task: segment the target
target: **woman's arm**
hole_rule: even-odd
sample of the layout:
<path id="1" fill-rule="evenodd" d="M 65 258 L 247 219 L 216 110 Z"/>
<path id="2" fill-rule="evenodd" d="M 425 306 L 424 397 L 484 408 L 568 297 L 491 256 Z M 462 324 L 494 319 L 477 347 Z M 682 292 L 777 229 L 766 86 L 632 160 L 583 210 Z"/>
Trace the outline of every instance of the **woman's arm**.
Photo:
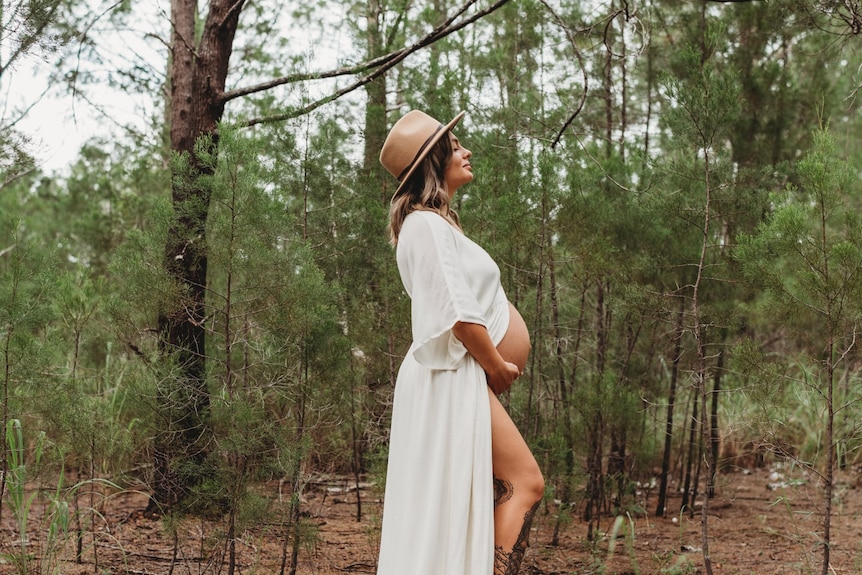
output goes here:
<path id="1" fill-rule="evenodd" d="M 475 358 L 486 373 L 489 386 L 496 395 L 505 392 L 520 374 L 519 368 L 514 364 L 504 360 L 494 345 L 487 330 L 483 325 L 458 321 L 452 326 L 452 331 L 456 338 L 460 340 L 470 354 Z"/>

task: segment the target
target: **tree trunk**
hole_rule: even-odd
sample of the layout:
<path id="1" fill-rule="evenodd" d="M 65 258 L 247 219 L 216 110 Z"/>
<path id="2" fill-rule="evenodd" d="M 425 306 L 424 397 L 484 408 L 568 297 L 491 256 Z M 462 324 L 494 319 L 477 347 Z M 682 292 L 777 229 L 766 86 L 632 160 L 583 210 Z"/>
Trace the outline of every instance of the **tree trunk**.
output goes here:
<path id="1" fill-rule="evenodd" d="M 710 227 L 712 219 L 712 194 L 710 177 L 711 167 L 709 150 L 704 148 L 704 170 L 705 188 L 704 219 L 700 257 L 697 269 L 697 276 L 692 287 L 692 313 L 694 326 L 693 333 L 695 339 L 697 352 L 697 370 L 696 375 L 697 393 L 700 397 L 701 403 L 700 420 L 702 449 L 710 450 L 709 424 L 707 416 L 707 403 L 706 380 L 708 376 L 706 332 L 707 328 L 700 314 L 700 289 L 706 267 L 706 257 L 710 241 Z M 714 485 L 715 477 L 715 470 L 711 463 L 711 459 L 707 459 L 706 486 L 701 512 L 702 550 L 706 575 L 713 575 L 712 566 L 709 551 L 708 524 L 709 495 Z M 698 458 L 699 465 L 703 458 Z"/>
<path id="2" fill-rule="evenodd" d="M 659 486 L 657 505 L 655 515 L 659 517 L 664 517 L 666 513 L 668 480 L 672 447 L 674 409 L 676 398 L 676 389 L 679 373 L 679 369 L 682 353 L 682 346 L 683 324 L 685 300 L 680 298 L 680 308 L 677 314 L 677 319 L 675 329 L 675 334 L 670 382 L 670 388 L 668 394 L 668 406 L 665 425 L 665 435 L 664 448 Z"/>
<path id="3" fill-rule="evenodd" d="M 834 489 L 835 447 L 834 438 L 834 420 L 835 416 L 834 393 L 835 347 L 833 334 L 830 333 L 827 347 L 826 376 L 826 405 L 827 413 L 824 443 L 826 450 L 826 469 L 825 467 L 823 502 L 824 506 L 823 525 L 823 550 L 822 575 L 828 575 L 830 571 L 832 501 Z M 829 313 L 831 317 L 831 308 Z"/>
<path id="4" fill-rule="evenodd" d="M 577 381 L 581 344 L 586 316 L 586 299 L 588 286 L 586 282 L 582 287 L 579 309 L 579 314 L 574 345 L 571 354 L 573 358 L 571 372 L 568 383 L 563 373 L 559 376 L 561 401 L 563 410 L 565 441 L 567 448 L 565 453 L 565 465 L 560 496 L 562 504 L 556 520 L 551 545 L 558 546 L 563 517 L 563 512 L 571 506 L 571 495 L 573 488 L 572 484 L 574 480 L 575 462 L 574 456 L 576 444 L 573 421 L 575 406 L 572 397 Z M 554 260 L 550 257 L 550 276 L 553 286 L 555 282 Z M 556 298 L 556 289 L 552 286 L 552 297 Z M 558 346 L 558 351 L 562 354 L 562 348 Z M 558 339 L 558 345 L 562 340 Z M 559 321 L 555 319 L 555 324 Z"/>
<path id="5" fill-rule="evenodd" d="M 698 436 L 697 432 L 698 426 L 699 397 L 696 391 L 692 394 L 692 407 L 689 419 L 690 425 L 689 430 L 688 447 L 685 458 L 685 474 L 684 478 L 682 500 L 680 508 L 680 512 L 688 508 L 688 514 L 692 515 L 694 511 L 693 507 L 694 501 L 692 482 L 694 464 L 696 456 L 696 452 L 695 448 L 698 443 Z"/>
<path id="6" fill-rule="evenodd" d="M 217 125 L 224 111 L 223 97 L 228 66 L 243 1 L 212 0 L 200 41 L 196 43 L 197 2 L 193 0 L 173 0 L 171 7 L 172 27 L 169 115 L 171 148 L 175 162 L 172 166 L 172 201 L 175 218 L 169 230 L 164 253 L 164 267 L 177 286 L 179 297 L 172 307 L 161 310 L 158 318 L 161 350 L 175 359 L 175 370 L 159 390 L 160 411 L 168 420 L 161 435 L 156 440 L 154 461 L 153 500 L 161 508 L 175 506 L 194 483 L 195 472 L 176 474 L 179 461 L 200 462 L 205 455 L 209 401 L 205 372 L 206 347 L 205 342 L 207 266 L 206 224 L 210 200 L 209 193 L 198 179 L 206 170 L 195 155 L 195 145 L 202 136 L 211 136 L 210 146 L 217 147 Z M 179 155 L 185 160 L 176 162 Z"/>
<path id="7" fill-rule="evenodd" d="M 707 496 L 712 499 L 715 495 L 715 477 L 718 472 L 718 465 L 720 446 L 720 439 L 718 415 L 718 407 L 721 388 L 721 380 L 724 362 L 724 353 L 721 349 L 718 354 L 717 363 L 713 377 L 713 387 L 712 391 L 709 426 L 710 450 L 709 454 L 710 458 L 710 465 L 712 469 L 712 479 L 708 485 L 708 491 Z"/>
<path id="8" fill-rule="evenodd" d="M 385 176 L 378 160 L 378 156 L 386 136 L 388 127 L 386 110 L 387 75 L 383 74 L 367 84 L 365 88 L 367 96 L 365 111 L 363 171 L 369 176 L 373 176 L 376 182 L 383 182 Z M 378 0 L 368 0 L 366 16 L 366 38 L 367 56 L 369 60 L 383 55 L 388 49 L 380 23 L 384 9 Z M 382 201 L 387 204 L 390 198 L 383 190 L 384 186 L 381 185 Z"/>
<path id="9" fill-rule="evenodd" d="M 604 498 L 603 454 L 604 432 L 604 413 L 595 409 L 591 415 L 587 441 L 587 471 L 588 475 L 587 504 L 584 519 L 589 521 L 588 530 L 588 537 L 592 540 L 593 528 L 593 520 L 600 514 Z M 604 296 L 606 288 L 604 281 L 598 281 L 596 285 L 597 294 L 595 311 L 596 323 L 596 370 L 595 377 L 597 386 L 603 386 L 604 370 L 608 344 L 606 314 L 604 303 Z"/>

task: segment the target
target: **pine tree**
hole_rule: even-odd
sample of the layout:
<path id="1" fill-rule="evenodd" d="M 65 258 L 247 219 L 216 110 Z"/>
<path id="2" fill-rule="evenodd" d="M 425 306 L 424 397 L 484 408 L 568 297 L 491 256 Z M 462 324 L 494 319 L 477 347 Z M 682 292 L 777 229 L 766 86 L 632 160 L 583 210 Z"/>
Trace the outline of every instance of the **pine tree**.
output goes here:
<path id="1" fill-rule="evenodd" d="M 812 390 L 823 404 L 824 418 L 821 452 L 826 460 L 820 463 L 822 471 L 814 470 L 823 482 L 823 532 L 819 542 L 823 547 L 822 574 L 829 574 L 832 508 L 837 442 L 848 438 L 836 437 L 835 416 L 848 405 L 839 401 L 836 388 L 838 373 L 855 347 L 855 326 L 860 319 L 862 295 L 858 278 L 861 272 L 862 232 L 852 196 L 854 181 L 849 164 L 837 157 L 834 140 L 826 129 L 814 133 L 814 147 L 797 165 L 799 184 L 773 195 L 772 204 L 775 208 L 757 232 L 742 238 L 737 254 L 749 279 L 765 289 L 769 305 L 789 327 L 799 331 L 806 341 L 806 348 L 803 352 L 804 364 L 812 375 Z M 779 442 L 777 448 L 789 456 L 793 455 Z"/>

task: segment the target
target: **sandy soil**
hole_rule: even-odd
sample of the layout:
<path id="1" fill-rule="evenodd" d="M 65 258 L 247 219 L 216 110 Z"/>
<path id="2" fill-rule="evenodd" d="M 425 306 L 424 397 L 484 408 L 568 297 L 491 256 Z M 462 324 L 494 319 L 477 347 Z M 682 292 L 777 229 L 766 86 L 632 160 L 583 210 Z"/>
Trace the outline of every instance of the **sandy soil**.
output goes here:
<path id="1" fill-rule="evenodd" d="M 817 482 L 799 470 L 761 469 L 721 475 L 718 495 L 709 504 L 708 547 L 714 574 L 783 575 L 822 572 L 822 492 Z M 705 573 L 700 516 L 679 515 L 662 518 L 640 515 L 627 518 L 615 532 L 613 517 L 602 517 L 598 530 L 611 534 L 592 546 L 586 541 L 587 525 L 576 518 L 562 528 L 558 547 L 551 544 L 555 523 L 552 505 L 538 513 L 522 575 Z M 145 515 L 147 493 L 128 489 L 107 497 L 96 521 L 96 546 L 90 533 L 84 538 L 82 563 L 74 562 L 75 540 L 69 537 L 61 547 L 55 572 L 71 575 L 95 574 L 181 574 L 228 573 L 223 525 L 199 520 L 186 521 L 179 527 L 176 547 L 161 518 Z M 299 549 L 297 573 L 301 575 L 374 574 L 380 506 L 373 489 L 361 489 L 363 521 L 356 522 L 356 493 L 343 491 L 343 481 L 322 478 L 310 484 L 303 502 L 304 523 L 317 533 Z M 839 475 L 834 498 L 830 574 L 862 574 L 862 490 L 856 488 L 856 473 Z M 236 539 L 236 574 L 280 574 L 285 540 L 275 526 L 261 525 Z M 31 573 L 46 573 L 53 555 L 45 552 L 44 529 L 28 533 Z M 21 549 L 12 514 L 5 508 L 0 527 L 0 546 L 5 554 Z M 31 511 L 31 526 L 36 528 L 42 509 L 38 496 Z M 0 559 L 0 574 L 16 573 L 15 565 L 8 558 Z M 655 493 L 643 493 L 645 510 L 655 508 Z M 674 498 L 668 509 L 678 509 L 680 499 Z"/>

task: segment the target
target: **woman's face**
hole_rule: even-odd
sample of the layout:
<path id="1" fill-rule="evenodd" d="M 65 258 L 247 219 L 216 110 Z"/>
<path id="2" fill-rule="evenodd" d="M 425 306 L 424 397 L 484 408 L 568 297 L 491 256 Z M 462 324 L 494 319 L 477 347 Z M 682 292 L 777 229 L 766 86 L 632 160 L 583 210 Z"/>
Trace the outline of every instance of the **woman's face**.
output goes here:
<path id="1" fill-rule="evenodd" d="M 461 145 L 458 139 L 450 133 L 449 135 L 453 150 L 453 153 L 446 168 L 445 175 L 445 181 L 450 198 L 454 195 L 455 191 L 462 185 L 472 181 L 473 178 L 472 167 L 468 159 L 472 156 L 472 152 Z"/>

